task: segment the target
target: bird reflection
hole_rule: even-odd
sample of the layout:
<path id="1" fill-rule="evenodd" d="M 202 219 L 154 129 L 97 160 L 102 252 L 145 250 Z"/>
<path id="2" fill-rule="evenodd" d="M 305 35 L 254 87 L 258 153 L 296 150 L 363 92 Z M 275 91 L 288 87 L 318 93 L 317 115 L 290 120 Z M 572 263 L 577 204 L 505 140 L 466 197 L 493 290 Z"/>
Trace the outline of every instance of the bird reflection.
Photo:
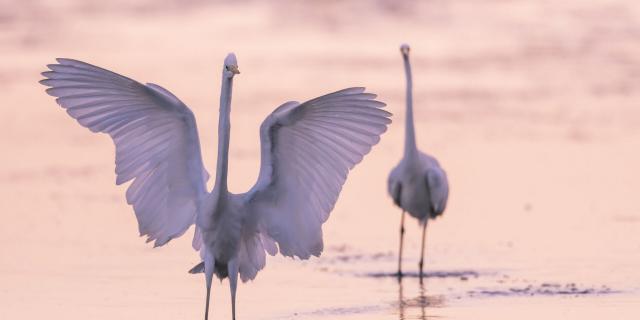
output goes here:
<path id="1" fill-rule="evenodd" d="M 405 304 L 404 300 L 403 289 L 402 278 L 398 276 L 399 294 L 398 300 L 399 318 L 400 320 L 404 320 L 405 318 Z"/>
<path id="2" fill-rule="evenodd" d="M 424 283 L 422 282 L 419 283 L 419 294 L 415 297 L 405 299 L 403 289 L 403 283 L 401 279 L 398 283 L 399 287 L 398 308 L 399 320 L 414 319 L 427 320 L 427 313 L 426 311 L 427 307 L 435 307 L 443 305 L 443 298 L 440 296 L 427 296 Z M 410 309 L 416 309 L 420 308 L 420 315 L 413 315 Z"/>

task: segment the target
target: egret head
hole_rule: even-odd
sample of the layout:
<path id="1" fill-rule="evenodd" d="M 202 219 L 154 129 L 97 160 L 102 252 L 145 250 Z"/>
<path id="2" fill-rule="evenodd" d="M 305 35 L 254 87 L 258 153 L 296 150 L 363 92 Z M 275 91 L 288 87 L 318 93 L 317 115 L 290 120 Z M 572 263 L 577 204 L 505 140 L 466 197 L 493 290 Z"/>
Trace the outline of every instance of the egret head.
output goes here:
<path id="1" fill-rule="evenodd" d="M 401 54 L 402 54 L 404 58 L 407 58 L 409 54 L 410 50 L 410 48 L 408 44 L 402 44 L 400 47 Z"/>
<path id="2" fill-rule="evenodd" d="M 229 78 L 233 78 L 234 76 L 235 75 L 240 73 L 238 66 L 236 57 L 234 53 L 229 53 L 225 59 L 224 63 L 223 74 L 225 77 Z"/>

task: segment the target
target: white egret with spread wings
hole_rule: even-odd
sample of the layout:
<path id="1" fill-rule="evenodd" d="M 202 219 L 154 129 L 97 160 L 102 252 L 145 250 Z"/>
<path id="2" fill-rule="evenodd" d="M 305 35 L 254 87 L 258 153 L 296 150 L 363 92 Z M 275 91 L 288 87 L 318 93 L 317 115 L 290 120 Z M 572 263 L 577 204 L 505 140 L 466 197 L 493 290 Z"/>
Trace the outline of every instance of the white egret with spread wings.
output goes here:
<path id="1" fill-rule="evenodd" d="M 206 320 L 208 316 L 212 277 L 229 278 L 233 316 L 235 320 L 235 300 L 238 276 L 244 281 L 252 280 L 265 265 L 265 253 L 304 258 L 320 255 L 323 249 L 322 224 L 328 219 L 349 172 L 378 141 L 390 122 L 391 114 L 381 109 L 386 106 L 363 88 L 350 88 L 331 93 L 302 103 L 288 102 L 275 109 L 260 125 L 261 165 L 257 182 L 247 193 L 231 194 L 227 187 L 228 160 L 230 139 L 230 113 L 233 78 L 239 73 L 236 57 L 232 52 L 226 57 L 222 71 L 216 177 L 213 189 L 210 193 L 205 186 L 209 176 L 203 165 L 195 118 L 190 109 L 169 91 L 155 84 L 144 84 L 107 70 L 73 59 L 57 59 L 57 64 L 50 64 L 41 83 L 49 87 L 47 91 L 68 114 L 89 130 L 109 134 L 115 143 L 117 185 L 132 181 L 126 192 L 127 202 L 132 205 L 138 221 L 140 234 L 159 247 L 184 234 L 191 225 L 195 224 L 193 247 L 200 252 L 203 262 L 191 269 L 192 273 L 204 272 L 206 281 Z"/>

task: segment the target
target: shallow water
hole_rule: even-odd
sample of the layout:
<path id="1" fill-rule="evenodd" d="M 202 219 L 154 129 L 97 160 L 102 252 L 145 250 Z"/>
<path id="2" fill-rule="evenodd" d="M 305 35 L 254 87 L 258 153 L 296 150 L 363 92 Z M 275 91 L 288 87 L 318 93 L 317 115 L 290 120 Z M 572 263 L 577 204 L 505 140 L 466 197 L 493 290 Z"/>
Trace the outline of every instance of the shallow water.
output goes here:
<path id="1" fill-rule="evenodd" d="M 230 172 L 231 191 L 244 192 L 254 183 L 258 169 L 258 125 L 273 108 L 288 100 L 303 100 L 348 86 L 364 85 L 378 94 L 396 116 L 388 133 L 350 176 L 330 220 L 325 225 L 325 253 L 319 258 L 301 262 L 273 256 L 255 281 L 239 286 L 238 319 L 267 319 L 636 319 L 640 313 L 640 212 L 636 194 L 640 187 L 640 110 L 637 105 L 640 94 L 640 5 L 614 0 L 593 3 L 581 1 L 451 1 L 397 2 L 393 1 L 311 2 L 276 1 L 267 5 L 257 2 L 146 1 L 133 5 L 123 1 L 64 1 L 0 2 L 0 81 L 4 106 L 0 111 L 0 141 L 4 151 L 0 161 L 0 319 L 111 319 L 115 318 L 200 319 L 204 311 L 204 279 L 186 273 L 198 260 L 187 237 L 155 250 L 138 238 L 134 215 L 123 199 L 125 187 L 114 186 L 113 146 L 107 137 L 91 134 L 68 118 L 37 83 L 45 65 L 57 57 L 72 57 L 99 65 L 144 82 L 151 81 L 167 87 L 191 107 L 197 116 L 206 167 L 214 168 L 220 63 L 228 51 L 236 52 L 242 73 L 235 84 Z M 395 276 L 399 213 L 385 193 L 386 175 L 402 154 L 404 80 L 398 46 L 403 41 L 412 44 L 419 147 L 439 158 L 447 171 L 452 189 L 447 212 L 428 227 L 426 279 L 422 286 L 416 276 L 421 230 L 414 221 L 407 224 L 405 270 L 410 273 L 399 284 Z M 228 319 L 230 312 L 227 282 L 213 287 L 213 319 Z"/>

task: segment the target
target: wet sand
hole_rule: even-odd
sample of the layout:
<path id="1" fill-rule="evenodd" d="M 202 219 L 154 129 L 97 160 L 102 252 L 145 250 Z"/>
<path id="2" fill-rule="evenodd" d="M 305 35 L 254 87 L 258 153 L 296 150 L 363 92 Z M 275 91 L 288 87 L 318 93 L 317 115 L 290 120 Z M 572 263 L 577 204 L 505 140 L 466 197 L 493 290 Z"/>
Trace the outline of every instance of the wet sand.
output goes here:
<path id="1" fill-rule="evenodd" d="M 45 65 L 57 57 L 70 57 L 93 63 L 145 82 L 155 82 L 169 89 L 191 107 L 197 118 L 206 167 L 215 168 L 217 107 L 222 59 L 230 51 L 237 53 L 241 74 L 236 80 L 232 113 L 230 190 L 244 193 L 257 178 L 259 155 L 258 126 L 271 110 L 289 99 L 302 101 L 344 87 L 361 85 L 378 94 L 395 115 L 393 127 L 351 175 L 325 228 L 324 256 L 304 262 L 278 257 L 270 258 L 256 281 L 239 286 L 238 319 L 425 319 L 431 317 L 464 319 L 636 319 L 640 313 L 640 206 L 635 195 L 640 189 L 640 43 L 640 5 L 614 0 L 594 4 L 581 1 L 434 1 L 400 4 L 392 1 L 312 2 L 302 5 L 292 1 L 223 3 L 161 1 L 140 3 L 85 1 L 0 2 L 0 83 L 4 107 L 0 109 L 0 142 L 4 151 L 0 161 L 0 319 L 112 319 L 116 318 L 201 319 L 204 306 L 204 279 L 186 273 L 198 260 L 189 235 L 157 250 L 138 238 L 133 210 L 124 203 L 125 186 L 115 187 L 113 146 L 107 136 L 94 135 L 72 121 L 37 84 Z M 412 44 L 418 145 L 438 158 L 449 175 L 452 190 L 447 212 L 429 226 L 425 285 L 415 277 L 420 245 L 418 224 L 408 223 L 405 265 L 410 274 L 400 285 L 394 277 L 400 213 L 386 195 L 386 175 L 402 154 L 404 80 L 398 46 L 402 41 Z M 229 290 L 226 282 L 213 287 L 213 319 L 229 319 Z"/>

